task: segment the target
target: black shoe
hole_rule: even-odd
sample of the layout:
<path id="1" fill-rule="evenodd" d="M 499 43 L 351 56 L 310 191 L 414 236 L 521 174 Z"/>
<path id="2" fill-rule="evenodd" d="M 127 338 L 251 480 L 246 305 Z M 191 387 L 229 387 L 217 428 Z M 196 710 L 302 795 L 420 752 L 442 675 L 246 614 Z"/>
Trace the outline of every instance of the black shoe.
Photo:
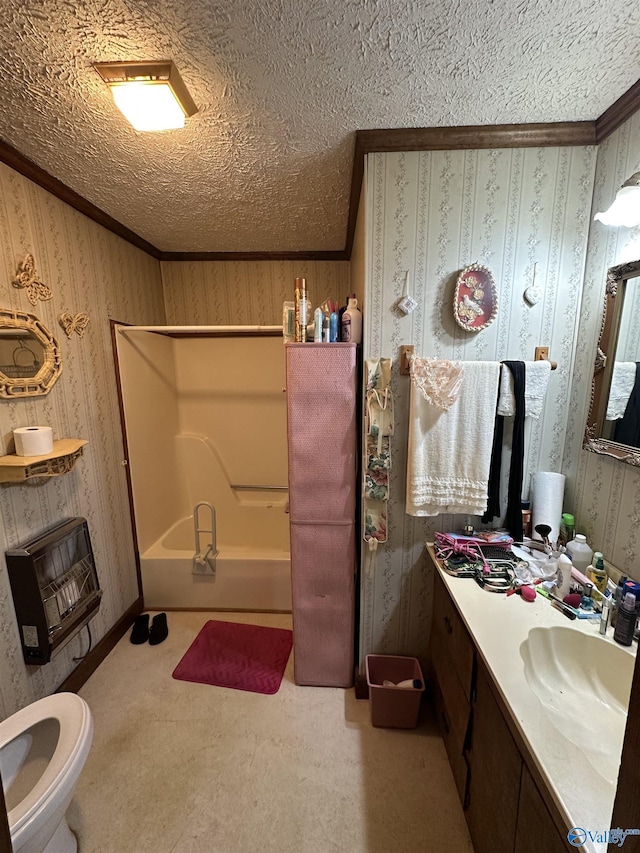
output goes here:
<path id="1" fill-rule="evenodd" d="M 149 645 L 156 645 L 161 643 L 168 637 L 168 630 L 166 613 L 161 613 L 154 616 L 149 633 Z"/>
<path id="2" fill-rule="evenodd" d="M 142 614 L 137 616 L 134 622 L 130 637 L 130 642 L 133 644 L 144 644 L 149 638 L 149 614 Z"/>

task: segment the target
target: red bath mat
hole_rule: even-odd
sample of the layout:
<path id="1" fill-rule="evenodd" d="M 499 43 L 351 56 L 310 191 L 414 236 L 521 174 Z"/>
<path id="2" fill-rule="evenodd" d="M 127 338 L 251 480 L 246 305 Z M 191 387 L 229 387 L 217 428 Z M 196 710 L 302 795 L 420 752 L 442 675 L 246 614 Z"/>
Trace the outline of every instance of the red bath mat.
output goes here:
<path id="1" fill-rule="evenodd" d="M 278 691 L 292 647 L 292 630 L 213 620 L 206 623 L 173 672 L 173 678 L 188 681 L 208 684 L 264 694 L 274 694 Z"/>

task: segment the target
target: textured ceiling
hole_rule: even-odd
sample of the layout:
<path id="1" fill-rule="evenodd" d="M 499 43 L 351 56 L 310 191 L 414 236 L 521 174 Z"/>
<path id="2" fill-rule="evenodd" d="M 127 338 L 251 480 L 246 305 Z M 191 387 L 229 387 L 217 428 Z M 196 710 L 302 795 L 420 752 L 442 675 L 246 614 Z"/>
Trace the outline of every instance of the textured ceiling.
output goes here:
<path id="1" fill-rule="evenodd" d="M 640 78 L 640 5 L 634 0 L 393 0 L 152 0 L 2 0 L 0 7 L 0 137 L 31 160 L 162 251 L 327 251 L 344 249 L 355 129 L 593 120 Z M 183 130 L 156 134 L 136 133 L 116 110 L 106 87 L 92 67 L 95 61 L 173 58 L 199 109 Z"/>

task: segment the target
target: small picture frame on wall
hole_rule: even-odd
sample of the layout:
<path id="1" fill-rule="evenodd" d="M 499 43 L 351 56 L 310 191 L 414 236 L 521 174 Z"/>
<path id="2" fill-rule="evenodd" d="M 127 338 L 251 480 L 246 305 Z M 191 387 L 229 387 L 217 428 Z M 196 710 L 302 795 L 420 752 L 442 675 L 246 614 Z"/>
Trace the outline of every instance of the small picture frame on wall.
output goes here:
<path id="1" fill-rule="evenodd" d="M 488 327 L 497 315 L 498 303 L 497 289 L 491 271 L 485 266 L 475 263 L 464 268 L 459 275 L 456 283 L 454 299 L 454 317 L 459 326 L 469 331 L 476 332 Z"/>

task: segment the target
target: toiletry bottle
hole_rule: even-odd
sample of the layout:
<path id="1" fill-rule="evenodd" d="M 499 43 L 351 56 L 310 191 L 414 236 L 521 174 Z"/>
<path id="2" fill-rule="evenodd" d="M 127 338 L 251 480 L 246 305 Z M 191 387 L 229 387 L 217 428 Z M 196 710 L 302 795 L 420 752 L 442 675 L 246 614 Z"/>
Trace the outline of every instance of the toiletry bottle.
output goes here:
<path id="1" fill-rule="evenodd" d="M 295 278 L 294 288 L 295 318 L 295 342 L 306 342 L 307 338 L 307 303 L 306 278 Z"/>
<path id="2" fill-rule="evenodd" d="M 317 343 L 322 342 L 323 317 L 323 313 L 320 307 L 315 309 L 314 316 L 314 336 L 313 340 Z"/>
<path id="3" fill-rule="evenodd" d="M 356 298 L 356 293 L 349 293 L 344 306 L 341 307 L 338 312 L 338 340 L 343 342 L 342 331 L 342 320 L 344 313 L 347 309 L 349 303 L 349 299 Z"/>
<path id="4" fill-rule="evenodd" d="M 322 332 L 322 341 L 326 343 L 330 343 L 330 317 L 326 315 L 323 315 Z"/>
<path id="5" fill-rule="evenodd" d="M 349 297 L 348 305 L 342 316 L 342 328 L 341 341 L 359 344 L 362 339 L 362 315 L 357 306 L 357 299 Z"/>
<path id="6" fill-rule="evenodd" d="M 634 594 L 636 598 L 636 618 L 640 617 L 640 583 L 634 581 L 628 578 L 624 586 L 623 598 L 625 594 L 630 592 Z"/>
<path id="7" fill-rule="evenodd" d="M 557 563 L 556 588 L 558 597 L 563 598 L 571 592 L 571 559 L 563 553 L 558 556 Z"/>
<path id="8" fill-rule="evenodd" d="M 522 520 L 523 528 L 523 536 L 531 538 L 531 526 L 532 514 L 530 501 L 526 500 L 522 500 L 521 503 Z"/>
<path id="9" fill-rule="evenodd" d="M 586 583 L 580 606 L 584 610 L 593 610 L 593 600 L 592 596 L 593 586 L 591 583 Z"/>
<path id="10" fill-rule="evenodd" d="M 566 549 L 570 556 L 574 567 L 579 571 L 584 574 L 590 565 L 594 553 L 587 543 L 586 536 L 582 534 L 576 534 L 574 538 L 567 543 Z"/>
<path id="11" fill-rule="evenodd" d="M 617 613 L 624 596 L 623 589 L 627 579 L 627 576 L 622 575 L 619 580 L 613 597 L 613 609 L 611 615 L 611 625 L 615 627 L 617 619 Z"/>
<path id="12" fill-rule="evenodd" d="M 291 301 L 285 301 L 283 304 L 283 337 L 285 343 L 295 342 L 295 304 Z"/>
<path id="13" fill-rule="evenodd" d="M 338 323 L 338 312 L 331 312 L 329 320 L 330 320 L 330 333 L 329 342 L 336 342 L 339 340 Z"/>
<path id="14" fill-rule="evenodd" d="M 613 610 L 613 601 L 609 598 L 603 599 L 600 623 L 599 624 L 599 633 L 602 635 L 606 635 L 607 630 L 611 622 L 611 618 Z"/>
<path id="15" fill-rule="evenodd" d="M 629 646 L 632 644 L 633 637 L 636 621 L 636 596 L 632 593 L 628 591 L 618 611 L 614 636 L 614 640 L 622 645 Z"/>
<path id="16" fill-rule="evenodd" d="M 574 537 L 574 516 L 569 513 L 562 513 L 559 529 L 558 540 L 558 547 L 566 547 L 567 543 L 571 541 Z"/>
<path id="17" fill-rule="evenodd" d="M 600 593 L 605 593 L 607 582 L 607 574 L 604 563 L 602 552 L 594 552 L 593 561 L 588 570 L 587 575 Z"/>

